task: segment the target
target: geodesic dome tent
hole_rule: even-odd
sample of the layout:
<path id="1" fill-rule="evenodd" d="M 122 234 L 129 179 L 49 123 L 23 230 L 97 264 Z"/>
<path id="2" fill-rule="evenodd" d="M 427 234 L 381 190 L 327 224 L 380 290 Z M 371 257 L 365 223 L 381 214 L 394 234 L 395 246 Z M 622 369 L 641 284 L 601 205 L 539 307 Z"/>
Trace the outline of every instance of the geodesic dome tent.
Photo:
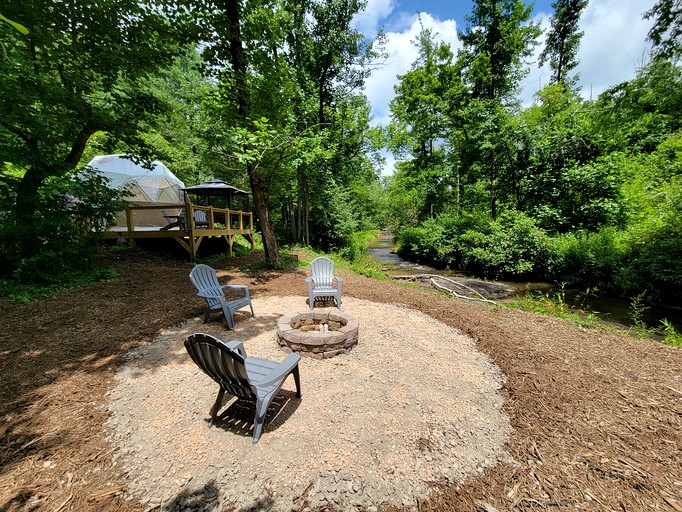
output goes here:
<path id="1" fill-rule="evenodd" d="M 93 158 L 87 165 L 109 180 L 109 187 L 113 189 L 128 187 L 129 195 L 125 198 L 132 206 L 148 206 L 152 205 L 177 207 L 171 210 L 173 215 L 179 213 L 179 206 L 184 204 L 184 183 L 177 178 L 164 164 L 158 161 L 152 162 L 152 169 L 148 169 L 121 155 L 103 155 Z M 167 224 L 160 210 L 136 211 L 134 217 L 134 223 L 135 227 L 154 226 L 163 226 Z M 117 226 L 126 226 L 125 212 L 120 212 L 117 217 Z"/>

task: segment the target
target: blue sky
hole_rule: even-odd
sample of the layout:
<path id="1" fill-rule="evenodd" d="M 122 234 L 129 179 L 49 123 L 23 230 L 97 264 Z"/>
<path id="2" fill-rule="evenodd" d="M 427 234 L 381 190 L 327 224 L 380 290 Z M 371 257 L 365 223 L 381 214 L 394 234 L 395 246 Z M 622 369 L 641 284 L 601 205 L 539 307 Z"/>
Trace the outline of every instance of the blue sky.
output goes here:
<path id="1" fill-rule="evenodd" d="M 442 20 L 449 19 L 454 19 L 457 23 L 458 29 L 463 29 L 466 25 L 465 15 L 471 12 L 473 4 L 473 0 L 421 0 L 395 0 L 390 3 L 393 7 L 393 12 L 389 17 L 389 23 L 386 23 L 385 28 L 390 30 L 391 18 L 398 18 L 401 13 L 429 12 L 432 16 Z M 534 3 L 534 12 L 552 12 L 551 4 L 553 0 L 541 0 Z M 379 2 L 385 4 L 390 2 Z"/>
<path id="2" fill-rule="evenodd" d="M 456 53 L 460 46 L 456 31 L 466 29 L 465 17 L 471 10 L 473 0 L 369 0 L 365 11 L 356 16 L 354 26 L 372 40 L 381 27 L 387 34 L 388 62 L 367 80 L 365 92 L 372 106 L 375 125 L 387 125 L 390 120 L 389 102 L 394 96 L 393 88 L 397 82 L 396 75 L 406 73 L 418 55 L 412 42 L 420 31 L 419 14 L 425 27 L 433 30 L 441 40 L 448 42 Z M 584 34 L 578 56 L 580 64 L 574 71 L 580 74 L 579 84 L 582 88 L 581 93 L 586 99 L 595 98 L 606 89 L 634 77 L 637 68 L 647 61 L 650 44 L 646 42 L 646 35 L 653 21 L 642 20 L 642 14 L 654 5 L 655 0 L 591 0 L 581 18 L 580 27 Z M 535 62 L 544 42 L 544 35 L 535 55 L 528 62 L 530 71 L 521 84 L 521 98 L 524 105 L 532 104 L 534 93 L 547 84 L 550 74 L 549 68 L 539 69 Z M 552 0 L 537 0 L 533 9 L 533 20 L 538 21 L 546 31 L 549 27 L 549 18 L 553 11 L 551 7 Z M 388 156 L 384 174 L 391 174 L 393 166 L 392 157 Z"/>

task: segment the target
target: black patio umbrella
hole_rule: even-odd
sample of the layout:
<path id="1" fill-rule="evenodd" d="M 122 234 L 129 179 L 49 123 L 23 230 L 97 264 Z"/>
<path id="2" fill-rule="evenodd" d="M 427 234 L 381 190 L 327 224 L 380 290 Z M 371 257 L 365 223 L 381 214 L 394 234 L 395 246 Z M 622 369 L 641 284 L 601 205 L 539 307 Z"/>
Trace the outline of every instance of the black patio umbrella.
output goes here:
<path id="1" fill-rule="evenodd" d="M 228 209 L 232 209 L 232 198 L 239 196 L 247 196 L 247 211 L 248 209 L 248 192 L 244 191 L 226 183 L 221 180 L 215 179 L 194 186 L 182 188 L 185 193 L 193 193 L 204 197 L 205 204 L 210 206 L 210 200 L 211 196 L 218 196 L 227 197 Z"/>

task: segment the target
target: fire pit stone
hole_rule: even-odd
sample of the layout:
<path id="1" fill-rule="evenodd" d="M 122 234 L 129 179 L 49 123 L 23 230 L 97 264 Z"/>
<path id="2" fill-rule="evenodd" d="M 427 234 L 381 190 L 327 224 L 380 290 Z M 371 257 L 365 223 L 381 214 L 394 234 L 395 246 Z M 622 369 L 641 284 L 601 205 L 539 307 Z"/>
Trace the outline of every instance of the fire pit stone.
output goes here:
<path id="1" fill-rule="evenodd" d="M 296 313 L 286 314 L 281 317 L 277 325 L 277 339 L 279 344 L 301 355 L 317 359 L 327 359 L 342 354 L 346 354 L 358 343 L 359 321 L 347 313 L 336 310 L 309 310 Z"/>

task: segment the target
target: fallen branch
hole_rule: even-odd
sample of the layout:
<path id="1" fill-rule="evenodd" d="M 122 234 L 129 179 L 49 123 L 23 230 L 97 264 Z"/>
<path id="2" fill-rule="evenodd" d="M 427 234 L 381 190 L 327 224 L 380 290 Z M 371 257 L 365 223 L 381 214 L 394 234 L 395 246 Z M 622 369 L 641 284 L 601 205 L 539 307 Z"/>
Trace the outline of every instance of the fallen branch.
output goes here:
<path id="1" fill-rule="evenodd" d="M 67 504 L 73 497 L 73 494 L 70 494 L 63 503 L 53 510 L 53 512 L 60 512 Z"/>
<path id="2" fill-rule="evenodd" d="M 437 279 L 442 279 L 449 282 L 467 289 L 479 297 L 470 297 L 465 295 L 461 295 L 454 291 L 450 289 L 435 282 L 434 277 L 430 278 L 431 284 L 438 289 L 444 291 L 448 292 L 457 298 L 462 299 L 474 301 L 479 301 L 497 305 L 496 302 L 486 298 L 482 296 L 479 292 L 468 286 L 445 277 L 439 276 L 438 275 Z"/>
<path id="3" fill-rule="evenodd" d="M 109 496 L 123 491 L 124 489 L 123 487 L 119 486 L 108 490 L 96 493 L 90 496 L 89 499 L 90 500 L 98 501 L 103 499 Z"/>
<path id="4" fill-rule="evenodd" d="M 388 277 L 395 280 L 405 280 L 412 281 L 430 279 L 435 276 L 431 274 L 414 274 L 412 275 L 389 275 Z"/>

